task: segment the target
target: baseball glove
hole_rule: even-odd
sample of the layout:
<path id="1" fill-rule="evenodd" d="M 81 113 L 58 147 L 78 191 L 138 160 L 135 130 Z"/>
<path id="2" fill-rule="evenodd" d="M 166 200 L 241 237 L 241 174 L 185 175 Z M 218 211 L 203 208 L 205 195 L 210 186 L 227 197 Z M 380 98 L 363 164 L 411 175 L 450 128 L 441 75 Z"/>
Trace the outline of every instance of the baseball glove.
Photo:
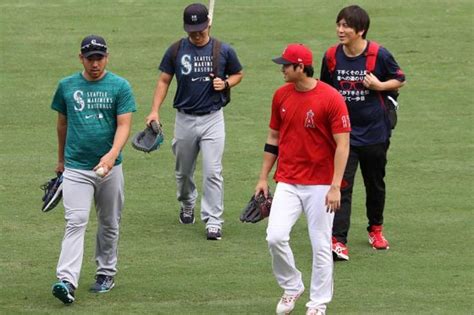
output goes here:
<path id="1" fill-rule="evenodd" d="M 261 193 L 256 197 L 252 196 L 250 200 L 246 206 L 243 210 L 240 216 L 240 221 L 243 222 L 256 223 L 260 221 L 269 216 L 272 202 L 272 197 L 269 191 L 268 195 L 268 199 L 264 197 L 263 193 Z"/>
<path id="2" fill-rule="evenodd" d="M 148 153 L 158 149 L 163 142 L 164 141 L 164 137 L 161 124 L 155 121 L 151 121 L 150 126 L 147 126 L 144 130 L 137 133 L 134 136 L 131 143 L 134 149 Z"/>
<path id="3" fill-rule="evenodd" d="M 63 178 L 62 173 L 57 173 L 56 177 L 51 179 L 40 187 L 44 191 L 44 195 L 42 199 L 43 205 L 41 209 L 43 212 L 47 212 L 55 208 L 61 199 L 62 197 L 62 190 Z"/>

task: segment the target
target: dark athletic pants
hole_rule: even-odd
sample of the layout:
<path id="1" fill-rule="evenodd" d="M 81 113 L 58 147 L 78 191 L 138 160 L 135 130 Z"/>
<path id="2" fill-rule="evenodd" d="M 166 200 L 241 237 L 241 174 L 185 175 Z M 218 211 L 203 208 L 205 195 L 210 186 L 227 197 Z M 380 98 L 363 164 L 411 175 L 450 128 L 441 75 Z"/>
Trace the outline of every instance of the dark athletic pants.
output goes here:
<path id="1" fill-rule="evenodd" d="M 333 235 L 339 242 L 346 243 L 350 224 L 353 184 L 359 163 L 361 170 L 366 192 L 366 212 L 369 226 L 374 225 L 383 225 L 383 215 L 385 200 L 385 184 L 384 180 L 387 161 L 387 152 L 389 145 L 389 140 L 385 143 L 365 146 L 351 146 L 349 156 L 344 175 L 345 187 L 341 188 L 341 209 L 335 213 L 333 228 Z"/>

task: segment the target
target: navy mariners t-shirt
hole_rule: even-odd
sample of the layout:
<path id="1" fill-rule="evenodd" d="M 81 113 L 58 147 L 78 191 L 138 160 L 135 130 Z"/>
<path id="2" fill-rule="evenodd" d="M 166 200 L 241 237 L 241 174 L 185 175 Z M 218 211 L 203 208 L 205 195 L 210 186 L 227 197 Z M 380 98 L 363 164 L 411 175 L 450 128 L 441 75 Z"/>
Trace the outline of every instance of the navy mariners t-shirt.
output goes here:
<path id="1" fill-rule="evenodd" d="M 212 38 L 205 46 L 199 47 L 192 44 L 187 37 L 181 43 L 176 60 L 173 60 L 173 50 L 172 45 L 168 48 L 160 63 L 159 70 L 172 75 L 176 75 L 177 81 L 177 89 L 173 103 L 175 108 L 180 109 L 187 110 L 191 112 L 205 112 L 218 110 L 224 105 L 225 99 L 222 92 L 218 92 L 213 89 L 212 81 L 210 75 L 213 71 L 213 55 L 212 51 L 214 39 Z M 241 71 L 242 67 L 233 48 L 226 43 L 222 43 L 220 52 L 218 77 L 223 78 L 229 75 L 235 74 Z"/>
<path id="2" fill-rule="evenodd" d="M 366 59 L 365 52 L 357 57 L 347 57 L 343 51 L 342 45 L 339 45 L 336 52 L 336 67 L 332 77 L 328 69 L 325 58 L 323 58 L 320 79 L 336 88 L 345 99 L 349 112 L 352 130 L 351 133 L 351 145 L 356 146 L 360 146 L 376 144 L 386 142 L 389 138 L 391 134 L 391 129 L 382 95 L 379 92 L 367 89 L 362 85 L 366 72 Z M 396 79 L 402 82 L 405 81 L 405 76 L 394 58 L 388 50 L 381 46 L 377 55 L 376 66 L 373 73 L 379 80 L 383 82 L 392 79 Z"/>

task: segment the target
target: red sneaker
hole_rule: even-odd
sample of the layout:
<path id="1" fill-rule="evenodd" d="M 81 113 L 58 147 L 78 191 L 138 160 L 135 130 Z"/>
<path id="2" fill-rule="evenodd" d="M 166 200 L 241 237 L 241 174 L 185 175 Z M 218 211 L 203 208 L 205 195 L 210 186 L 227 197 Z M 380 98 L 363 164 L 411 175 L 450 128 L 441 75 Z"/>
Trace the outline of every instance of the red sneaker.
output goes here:
<path id="1" fill-rule="evenodd" d="M 368 234 L 369 242 L 375 250 L 376 249 L 381 250 L 385 249 L 389 249 L 389 244 L 388 242 L 383 235 L 382 231 L 383 229 L 382 225 L 372 225 L 374 226 L 370 226 L 370 230 Z"/>
<path id="2" fill-rule="evenodd" d="M 332 236 L 332 247 L 333 259 L 336 261 L 348 261 L 349 259 L 348 252 L 348 248 L 344 243 L 340 242 L 338 242 L 336 238 Z"/>

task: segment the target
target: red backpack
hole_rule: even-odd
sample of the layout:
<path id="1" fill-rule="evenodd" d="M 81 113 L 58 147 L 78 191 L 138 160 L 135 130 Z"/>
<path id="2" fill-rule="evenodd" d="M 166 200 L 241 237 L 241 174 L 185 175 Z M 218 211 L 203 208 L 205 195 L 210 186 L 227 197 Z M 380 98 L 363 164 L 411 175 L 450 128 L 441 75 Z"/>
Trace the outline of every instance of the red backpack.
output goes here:
<path id="1" fill-rule="evenodd" d="M 399 106 L 397 101 L 398 95 L 398 91 L 386 91 L 384 92 L 378 92 L 382 102 L 385 106 L 388 113 L 388 117 L 390 121 L 391 129 L 394 129 L 397 123 L 397 111 Z M 372 72 L 375 70 L 378 53 L 380 48 L 379 44 L 373 41 L 368 41 L 368 50 L 364 53 L 366 57 L 366 72 Z M 332 76 L 335 70 L 336 66 L 336 54 L 338 47 L 342 45 L 340 44 L 331 46 L 326 52 L 325 55 L 326 64 L 330 74 Z"/>

